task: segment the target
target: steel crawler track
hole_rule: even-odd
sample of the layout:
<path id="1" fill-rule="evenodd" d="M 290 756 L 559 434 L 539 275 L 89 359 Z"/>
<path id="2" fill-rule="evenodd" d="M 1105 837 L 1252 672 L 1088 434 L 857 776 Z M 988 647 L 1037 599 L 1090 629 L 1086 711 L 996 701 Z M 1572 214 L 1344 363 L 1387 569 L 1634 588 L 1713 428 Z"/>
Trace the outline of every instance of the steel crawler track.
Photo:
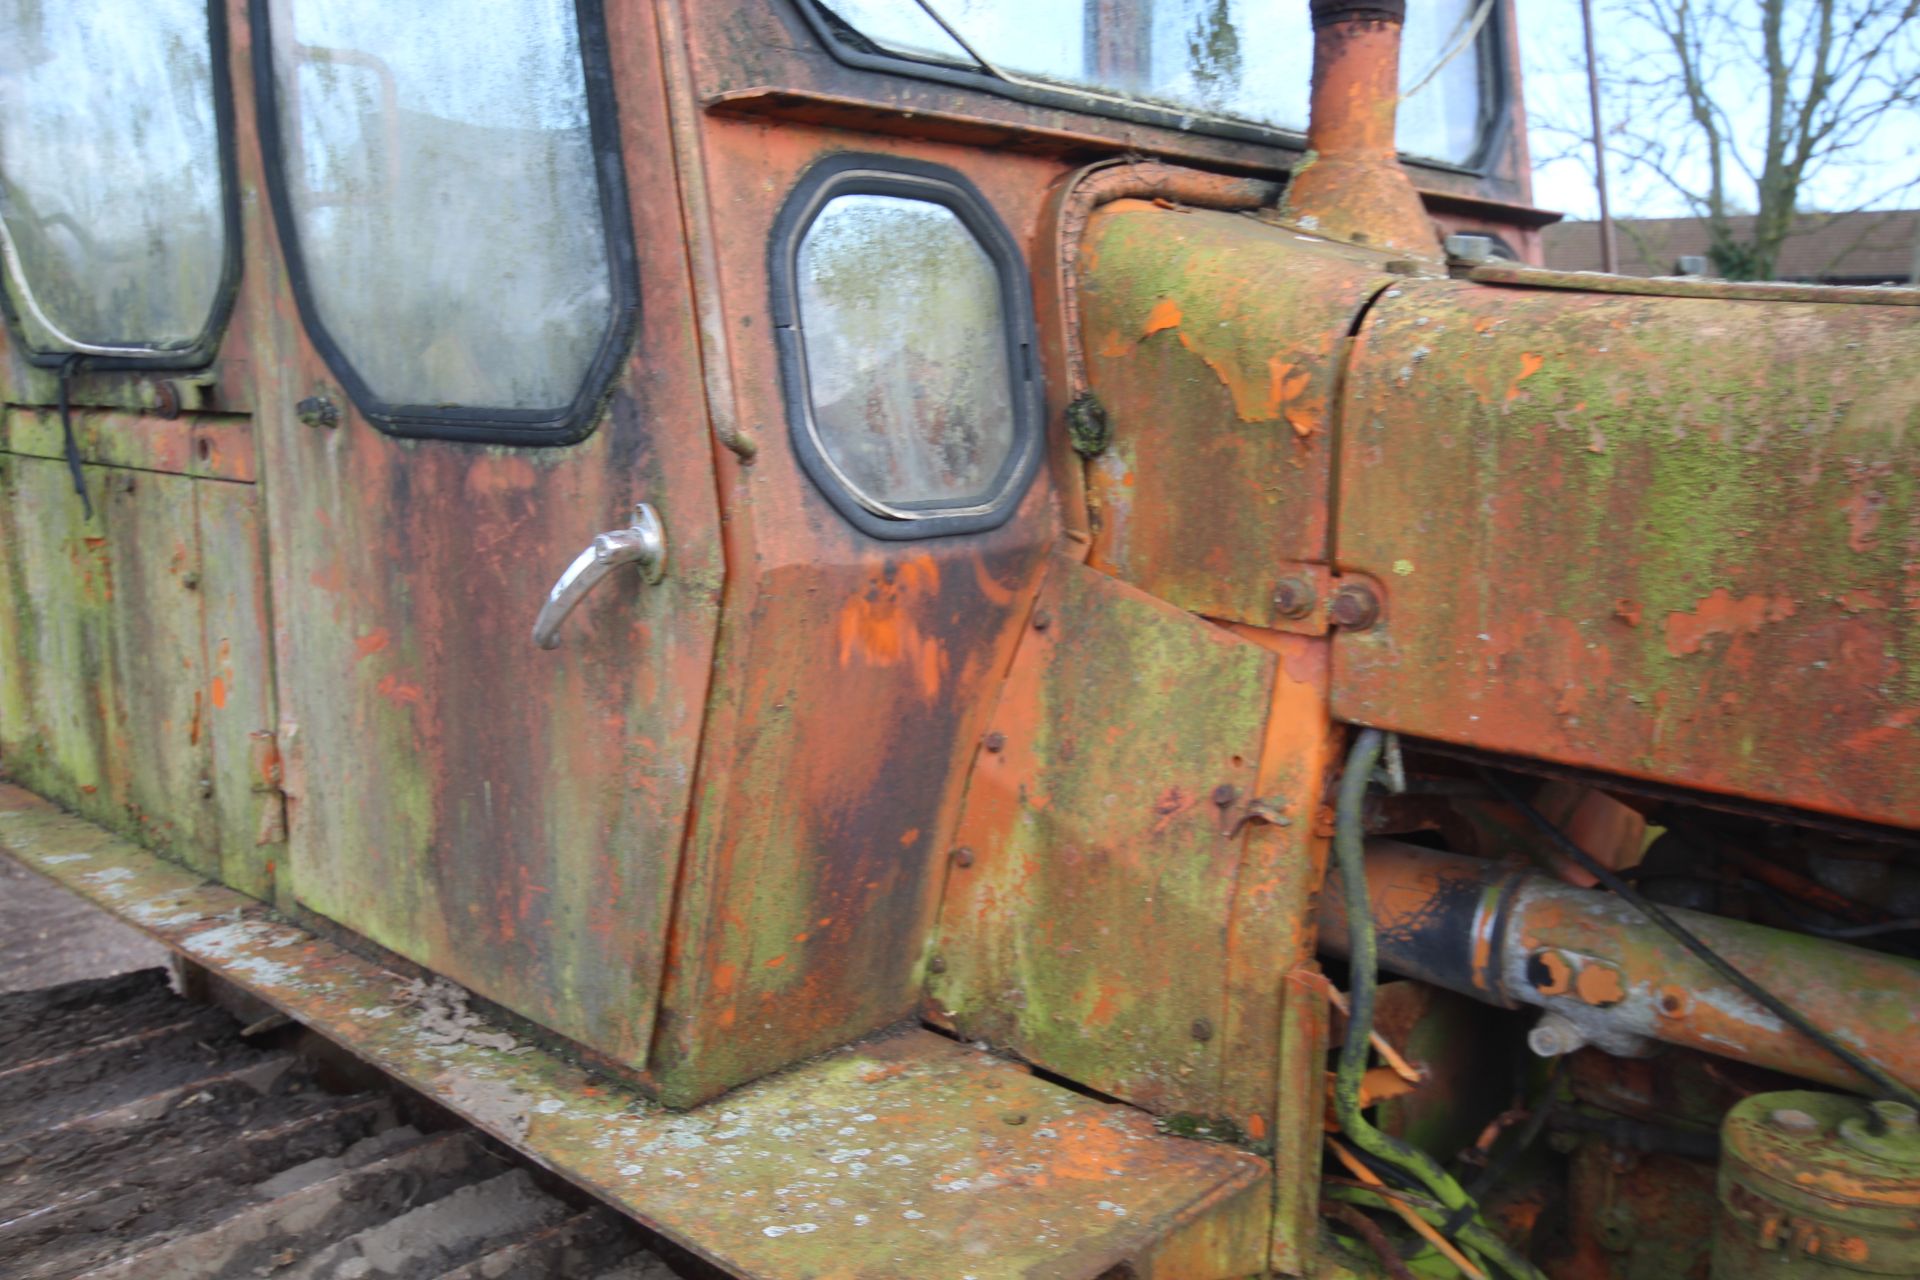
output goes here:
<path id="1" fill-rule="evenodd" d="M 612 1280 L 672 1280 L 676 1273 L 646 1250 L 644 1234 L 611 1210 L 561 1199 L 501 1149 L 464 1126 L 421 1131 L 390 1092 L 328 1092 L 313 1061 L 249 1038 L 228 1012 L 174 996 L 163 970 L 150 970 L 0 995 L 0 1275 L 21 1280 L 337 1280 L 530 1280 L 564 1276 Z"/>

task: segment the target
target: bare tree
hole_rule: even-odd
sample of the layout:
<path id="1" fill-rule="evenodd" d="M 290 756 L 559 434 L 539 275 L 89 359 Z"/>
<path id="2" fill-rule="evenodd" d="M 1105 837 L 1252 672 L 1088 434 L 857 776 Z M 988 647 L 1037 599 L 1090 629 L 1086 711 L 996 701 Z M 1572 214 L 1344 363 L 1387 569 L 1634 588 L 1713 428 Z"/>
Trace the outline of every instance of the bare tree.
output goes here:
<path id="1" fill-rule="evenodd" d="M 1880 208 L 1920 183 L 1920 0 L 1610 0 L 1600 15 L 1620 27 L 1612 46 L 1634 52 L 1602 57 L 1601 72 L 1609 116 L 1608 145 L 1628 175 L 1654 178 L 1674 191 L 1709 227 L 1711 259 L 1718 274 L 1731 279 L 1770 279 L 1811 182 L 1851 169 L 1852 177 L 1825 212 Z M 1904 154 L 1899 163 L 1863 164 L 1870 146 L 1875 154 Z"/>

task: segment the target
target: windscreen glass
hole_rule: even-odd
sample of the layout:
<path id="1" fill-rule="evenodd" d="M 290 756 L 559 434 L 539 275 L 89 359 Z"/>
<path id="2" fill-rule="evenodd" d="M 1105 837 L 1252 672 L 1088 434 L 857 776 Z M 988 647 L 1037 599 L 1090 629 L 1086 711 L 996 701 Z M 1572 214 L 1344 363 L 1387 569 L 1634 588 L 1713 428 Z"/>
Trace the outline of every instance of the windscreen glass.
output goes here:
<path id="1" fill-rule="evenodd" d="M 1196 120 L 1207 117 L 1303 132 L 1307 123 L 1313 45 L 1306 0 L 928 0 L 932 13 L 916 0 L 815 0 L 876 48 L 905 57 L 979 70 L 977 58 L 1011 75 L 1108 93 L 1135 102 L 1165 106 Z M 1491 0 L 1410 0 L 1401 64 L 1404 98 L 1399 113 L 1399 143 L 1406 154 L 1463 165 L 1475 159 L 1485 130 L 1485 57 L 1491 48 Z M 937 14 L 959 37 L 947 33 L 932 14 Z"/>
<path id="2" fill-rule="evenodd" d="M 215 320 L 228 248 L 211 27 L 206 0 L 122 0 L 116 3 L 73 4 L 59 0 L 0 0 L 0 249 L 5 252 L 7 299 L 30 349 L 44 353 L 89 352 L 135 358 L 194 348 Z"/>
<path id="3" fill-rule="evenodd" d="M 613 318 L 615 300 L 574 0 L 518 0 L 486 6 L 483 19 L 466 4 L 398 4 L 390 0 L 271 0 L 272 59 L 282 175 L 308 302 L 320 327 L 375 402 L 450 412 L 466 409 L 560 410 L 572 402 L 587 379 Z"/>
<path id="4" fill-rule="evenodd" d="M 847 194 L 828 200 L 805 232 L 796 259 L 796 292 L 813 426 L 820 449 L 850 488 L 870 506 L 955 508 L 988 501 L 1015 444 L 1014 389 L 1009 365 L 1008 324 L 999 274 L 988 253 L 952 209 L 931 201 L 882 194 Z"/>

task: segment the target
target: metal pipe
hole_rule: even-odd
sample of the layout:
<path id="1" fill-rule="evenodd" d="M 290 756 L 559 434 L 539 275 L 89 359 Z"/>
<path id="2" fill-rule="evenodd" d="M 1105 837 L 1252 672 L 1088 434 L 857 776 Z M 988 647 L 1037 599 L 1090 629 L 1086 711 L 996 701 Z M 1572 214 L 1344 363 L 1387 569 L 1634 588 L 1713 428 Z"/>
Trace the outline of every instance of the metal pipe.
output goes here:
<path id="1" fill-rule="evenodd" d="M 1368 842 L 1365 864 L 1382 968 L 1510 1008 L 1535 1006 L 1545 1013 L 1529 1042 L 1549 1055 L 1589 1045 L 1622 1054 L 1645 1053 L 1656 1039 L 1846 1088 L 1862 1089 L 1867 1083 L 1811 1039 L 1790 1028 L 1615 896 L 1491 862 L 1375 838 Z M 1920 964 L 1834 942 L 1680 909 L 1668 909 L 1685 927 L 1744 973 L 1816 1016 L 1826 1030 L 1910 1086 L 1920 1086 Z M 1338 883 L 1330 883 L 1320 902 L 1321 951 L 1345 959 L 1347 934 Z"/>
<path id="2" fill-rule="evenodd" d="M 1314 50 L 1307 153 L 1291 175 L 1282 211 L 1284 219 L 1306 230 L 1338 240 L 1437 259 L 1442 251 L 1426 208 L 1398 162 L 1394 126 L 1399 100 L 1399 64 L 1405 0 L 1313 0 Z"/>

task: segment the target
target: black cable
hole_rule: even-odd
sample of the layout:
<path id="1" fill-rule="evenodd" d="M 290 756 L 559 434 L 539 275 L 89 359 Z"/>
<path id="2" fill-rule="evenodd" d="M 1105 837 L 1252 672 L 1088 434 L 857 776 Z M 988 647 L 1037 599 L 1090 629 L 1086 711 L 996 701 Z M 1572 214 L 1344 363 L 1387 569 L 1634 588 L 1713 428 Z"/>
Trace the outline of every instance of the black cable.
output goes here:
<path id="1" fill-rule="evenodd" d="M 1563 1055 L 1554 1058 L 1543 1086 L 1540 1100 L 1508 1149 L 1489 1161 L 1467 1189 L 1470 1199 L 1477 1204 L 1496 1186 L 1522 1154 L 1537 1140 L 1557 1104 L 1556 1092 L 1568 1058 Z M 1473 1219 L 1464 1209 L 1455 1211 L 1441 1228 L 1442 1234 L 1451 1240 Z"/>
<path id="2" fill-rule="evenodd" d="M 1849 940 L 1874 938 L 1885 934 L 1920 931 L 1920 918 L 1900 918 L 1877 923 L 1849 926 L 1836 926 L 1817 923 L 1803 913 L 1789 897 L 1764 882 L 1742 876 L 1743 884 L 1759 892 L 1793 920 L 1795 927 L 1820 937 L 1835 940 Z"/>
<path id="3" fill-rule="evenodd" d="M 1731 982 L 1774 1015 L 1826 1050 L 1829 1054 L 1881 1090 L 1885 1097 L 1920 1108 L 1920 1095 L 1889 1075 L 1881 1066 L 1855 1052 L 1731 964 L 1610 869 L 1591 856 L 1491 770 L 1481 770 L 1489 785 L 1543 833 L 1561 852 L 1664 931 L 1726 981 Z"/>
<path id="4" fill-rule="evenodd" d="M 1486 1252 L 1481 1242 L 1491 1238 L 1498 1249 L 1497 1264 L 1516 1280 L 1545 1280 L 1543 1274 L 1501 1241 L 1478 1217 L 1478 1208 L 1452 1176 L 1425 1150 L 1376 1128 L 1362 1115 L 1362 1082 L 1369 1059 L 1377 985 L 1377 942 L 1364 861 L 1362 812 L 1366 793 L 1387 739 L 1379 729 L 1366 728 L 1355 736 L 1337 789 L 1334 849 L 1348 922 L 1350 971 L 1347 1023 L 1335 1073 L 1334 1106 L 1341 1128 L 1356 1149 L 1417 1180 L 1439 1203 L 1443 1216 L 1464 1211 L 1470 1220 L 1460 1229 L 1462 1242 Z"/>
<path id="5" fill-rule="evenodd" d="M 65 456 L 75 492 L 81 499 L 86 520 L 91 521 L 94 514 L 86 487 L 84 472 L 71 417 L 70 392 L 71 380 L 86 356 L 76 352 L 68 356 L 58 368 L 58 411 L 62 429 Z"/>

